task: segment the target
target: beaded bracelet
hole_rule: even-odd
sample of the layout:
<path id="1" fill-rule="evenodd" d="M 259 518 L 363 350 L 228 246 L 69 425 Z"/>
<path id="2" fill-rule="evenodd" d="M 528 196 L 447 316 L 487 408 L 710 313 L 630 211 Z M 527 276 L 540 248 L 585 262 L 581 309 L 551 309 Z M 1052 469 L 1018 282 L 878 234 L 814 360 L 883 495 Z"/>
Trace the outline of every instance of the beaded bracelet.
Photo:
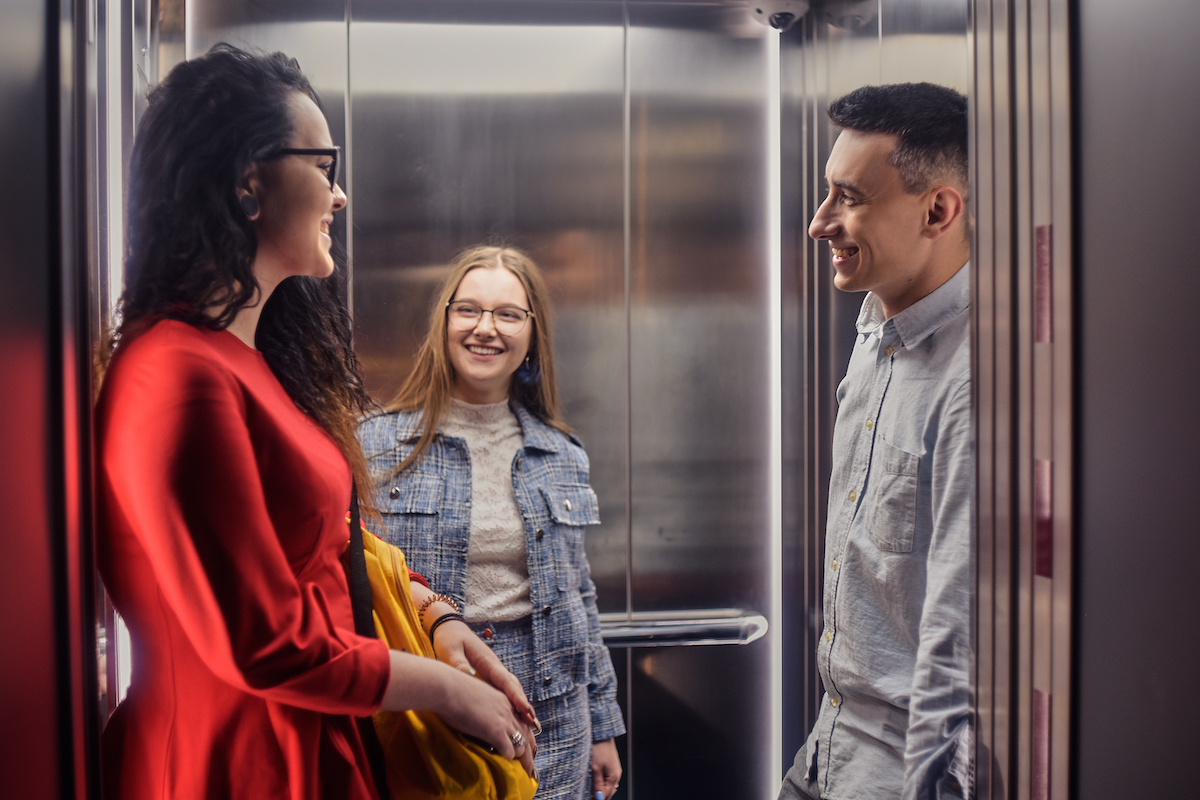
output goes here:
<path id="1" fill-rule="evenodd" d="M 429 606 L 438 601 L 444 602 L 450 606 L 455 614 L 461 614 L 461 609 L 453 599 L 443 594 L 433 594 L 422 602 L 418 608 L 418 618 L 421 625 L 424 626 L 424 617 Z"/>
<path id="2" fill-rule="evenodd" d="M 430 626 L 429 635 L 431 646 L 433 645 L 434 637 L 435 632 L 439 626 L 448 621 L 461 621 L 465 622 L 463 615 L 459 613 L 447 613 L 437 618 Z"/>

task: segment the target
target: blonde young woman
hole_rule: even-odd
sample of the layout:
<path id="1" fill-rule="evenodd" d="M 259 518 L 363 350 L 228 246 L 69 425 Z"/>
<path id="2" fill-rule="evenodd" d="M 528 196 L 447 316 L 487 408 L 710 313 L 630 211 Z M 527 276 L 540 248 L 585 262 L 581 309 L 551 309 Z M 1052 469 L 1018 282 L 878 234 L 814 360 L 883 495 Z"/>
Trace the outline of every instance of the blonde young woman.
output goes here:
<path id="1" fill-rule="evenodd" d="M 586 526 L 599 523 L 597 499 L 589 484 L 587 455 L 558 414 L 549 308 L 544 281 L 534 262 L 512 248 L 476 247 L 459 255 L 435 303 L 429 331 L 410 377 L 385 412 L 364 420 L 358 432 L 376 484 L 375 506 L 382 511 L 386 538 L 406 551 L 410 564 L 461 609 L 463 621 L 448 615 L 444 625 L 473 629 L 521 681 L 542 726 L 535 759 L 540 781 L 538 798 L 608 798 L 615 792 L 622 771 L 613 738 L 626 732 L 615 698 L 615 672 L 600 635 L 595 592 L 582 542 Z"/>

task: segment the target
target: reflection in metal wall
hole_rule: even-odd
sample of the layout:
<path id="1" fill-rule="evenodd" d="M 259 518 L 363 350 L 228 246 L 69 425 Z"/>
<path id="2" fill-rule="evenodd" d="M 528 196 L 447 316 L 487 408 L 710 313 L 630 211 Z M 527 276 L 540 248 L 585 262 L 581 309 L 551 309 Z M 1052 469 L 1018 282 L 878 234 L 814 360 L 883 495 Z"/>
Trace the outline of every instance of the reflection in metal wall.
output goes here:
<path id="1" fill-rule="evenodd" d="M 681 611 L 698 608 L 764 608 L 768 569 L 766 561 L 765 322 L 762 28 L 718 8 L 688 5 L 559 2 L 357 3 L 350 24 L 350 189 L 354 211 L 354 309 L 371 388 L 383 398 L 399 387 L 424 332 L 431 293 L 454 251 L 483 240 L 503 241 L 526 249 L 546 270 L 555 305 L 558 365 L 567 416 L 587 445 L 604 524 L 589 533 L 588 547 L 603 612 Z M 778 780 L 764 768 L 772 753 L 767 719 L 766 641 L 749 646 L 616 651 L 630 733 L 621 749 L 628 770 L 619 796 L 768 796 Z"/>
<path id="2" fill-rule="evenodd" d="M 603 608 L 625 608 L 625 345 L 623 234 L 623 36 L 619 7 L 599 17 L 583 3 L 545 3 L 540 25 L 480 25 L 478 17 L 450 7 L 442 18 L 431 13 L 443 4 L 357 5 L 351 28 L 352 141 L 349 178 L 354 207 L 354 303 L 359 348 L 374 395 L 385 401 L 405 378 L 428 323 L 429 305 L 445 264 L 462 248 L 484 241 L 508 243 L 525 249 L 545 270 L 554 306 L 557 359 L 567 418 L 587 444 L 604 525 L 588 535 L 600 547 L 592 564 Z M 490 12 L 503 15 L 505 3 L 488 3 Z M 510 15 L 518 17 L 522 4 L 511 4 Z"/>

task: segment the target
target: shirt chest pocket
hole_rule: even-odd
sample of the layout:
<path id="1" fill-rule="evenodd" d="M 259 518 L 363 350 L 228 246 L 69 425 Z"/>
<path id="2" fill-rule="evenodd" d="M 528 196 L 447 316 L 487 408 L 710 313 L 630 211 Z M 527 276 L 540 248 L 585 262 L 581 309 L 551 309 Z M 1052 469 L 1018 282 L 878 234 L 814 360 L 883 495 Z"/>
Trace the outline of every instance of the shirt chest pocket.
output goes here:
<path id="1" fill-rule="evenodd" d="M 871 539 L 881 551 L 904 553 L 913 551 L 920 477 L 920 456 L 893 446 L 880 437 L 876 442 L 875 465 L 871 471 L 872 488 L 868 500 L 868 528 Z"/>
<path id="2" fill-rule="evenodd" d="M 585 561 L 584 532 L 586 526 L 600 524 L 598 499 L 591 487 L 585 484 L 556 484 L 540 488 L 550 519 L 550 534 L 558 588 L 567 591 L 580 589 L 583 565 Z"/>
<path id="3" fill-rule="evenodd" d="M 380 511 L 383 515 L 389 541 L 405 550 L 430 546 L 436 539 L 439 515 L 444 493 L 444 480 L 440 475 L 418 473 L 408 475 L 382 487 L 377 496 Z"/>

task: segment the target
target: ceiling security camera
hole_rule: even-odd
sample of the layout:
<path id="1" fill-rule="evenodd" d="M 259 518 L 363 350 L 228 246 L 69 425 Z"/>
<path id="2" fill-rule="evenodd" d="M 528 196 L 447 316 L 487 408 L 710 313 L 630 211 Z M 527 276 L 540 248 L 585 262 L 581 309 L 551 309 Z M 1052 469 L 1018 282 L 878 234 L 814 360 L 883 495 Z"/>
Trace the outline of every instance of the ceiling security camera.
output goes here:
<path id="1" fill-rule="evenodd" d="M 808 12 L 810 3 L 806 0 L 749 0 L 748 4 L 753 17 L 761 23 L 782 32 L 787 30 Z"/>

